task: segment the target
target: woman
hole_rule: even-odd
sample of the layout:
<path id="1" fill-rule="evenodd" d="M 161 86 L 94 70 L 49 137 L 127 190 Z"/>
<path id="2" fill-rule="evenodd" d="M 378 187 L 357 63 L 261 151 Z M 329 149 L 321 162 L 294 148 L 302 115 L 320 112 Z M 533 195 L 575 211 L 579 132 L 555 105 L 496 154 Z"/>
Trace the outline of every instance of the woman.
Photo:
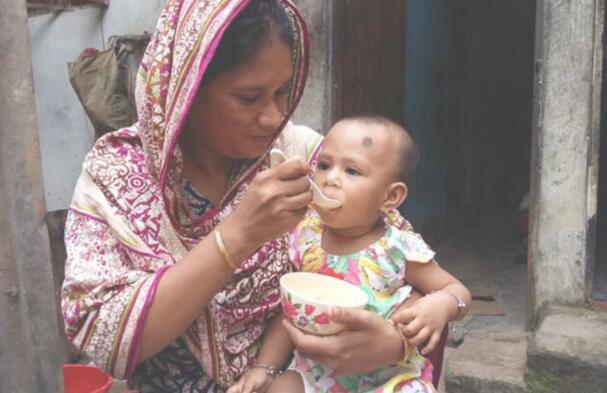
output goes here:
<path id="1" fill-rule="evenodd" d="M 310 200 L 307 160 L 296 158 L 269 170 L 268 150 L 275 144 L 290 155 L 312 159 L 322 138 L 311 130 L 287 123 L 303 92 L 308 62 L 307 37 L 303 20 L 290 2 L 275 0 L 232 0 L 228 1 L 168 0 L 139 70 L 137 95 L 139 120 L 134 126 L 108 134 L 97 142 L 86 159 L 74 195 L 66 228 L 67 263 L 63 294 L 63 312 L 68 337 L 82 351 L 92 356 L 96 364 L 143 392 L 211 392 L 229 386 L 252 362 L 267 321 L 276 313 L 279 302 L 278 277 L 288 271 L 285 233 L 302 218 Z M 387 324 L 364 313 L 342 315 L 354 329 L 326 350 L 304 337 L 295 337 L 303 351 L 344 371 L 365 371 L 397 360 L 402 342 L 398 333 Z M 346 350 L 347 358 L 333 351 L 338 348 Z"/>

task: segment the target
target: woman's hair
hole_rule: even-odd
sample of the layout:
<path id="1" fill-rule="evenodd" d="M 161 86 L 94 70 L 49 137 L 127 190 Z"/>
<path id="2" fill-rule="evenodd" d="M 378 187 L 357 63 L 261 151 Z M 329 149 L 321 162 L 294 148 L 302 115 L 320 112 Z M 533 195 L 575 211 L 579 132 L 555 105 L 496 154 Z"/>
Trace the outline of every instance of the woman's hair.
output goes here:
<path id="1" fill-rule="evenodd" d="M 293 50 L 296 32 L 290 17 L 284 5 L 278 0 L 252 0 L 248 6 L 241 12 L 227 28 L 222 38 L 213 58 L 206 69 L 202 84 L 207 84 L 220 74 L 229 70 L 233 67 L 245 63 L 274 33 L 276 35 Z"/>

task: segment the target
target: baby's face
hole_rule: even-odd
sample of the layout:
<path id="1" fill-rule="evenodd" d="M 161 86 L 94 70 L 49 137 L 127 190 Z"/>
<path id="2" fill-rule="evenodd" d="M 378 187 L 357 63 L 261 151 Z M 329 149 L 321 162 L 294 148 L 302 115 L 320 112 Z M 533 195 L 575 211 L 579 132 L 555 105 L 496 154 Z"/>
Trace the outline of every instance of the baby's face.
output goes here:
<path id="1" fill-rule="evenodd" d="M 341 201 L 343 205 L 338 209 L 320 212 L 321 217 L 328 227 L 344 229 L 373 225 L 381 215 L 381 206 L 387 195 L 388 186 L 393 183 L 397 159 L 396 139 L 393 134 L 377 128 L 383 126 L 377 125 L 372 126 L 352 121 L 343 121 L 336 124 L 329 132 L 325 140 L 325 144 L 318 158 L 318 165 L 313 178 L 326 196 Z"/>

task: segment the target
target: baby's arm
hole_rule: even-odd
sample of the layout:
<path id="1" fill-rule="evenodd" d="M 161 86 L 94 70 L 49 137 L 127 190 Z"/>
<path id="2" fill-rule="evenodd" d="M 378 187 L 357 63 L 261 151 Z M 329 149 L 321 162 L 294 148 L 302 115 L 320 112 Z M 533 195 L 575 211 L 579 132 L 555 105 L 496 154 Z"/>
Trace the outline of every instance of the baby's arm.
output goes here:
<path id="1" fill-rule="evenodd" d="M 470 292 L 462 283 L 442 268 L 436 262 L 432 261 L 428 263 L 407 262 L 406 281 L 420 291 L 427 295 L 417 301 L 409 308 L 400 307 L 392 317 L 394 321 L 405 325 L 402 330 L 411 345 L 416 347 L 427 341 L 427 343 L 421 352 L 426 355 L 433 350 L 439 340 L 445 325 L 450 321 L 463 318 L 467 312 L 471 299 Z"/>
<path id="2" fill-rule="evenodd" d="M 291 353 L 293 346 L 282 324 L 283 315 L 280 313 L 272 319 L 264 334 L 262 343 L 255 364 L 241 376 L 237 383 L 231 386 L 226 393 L 262 393 L 266 391 L 274 379 L 273 375 L 284 366 Z"/>

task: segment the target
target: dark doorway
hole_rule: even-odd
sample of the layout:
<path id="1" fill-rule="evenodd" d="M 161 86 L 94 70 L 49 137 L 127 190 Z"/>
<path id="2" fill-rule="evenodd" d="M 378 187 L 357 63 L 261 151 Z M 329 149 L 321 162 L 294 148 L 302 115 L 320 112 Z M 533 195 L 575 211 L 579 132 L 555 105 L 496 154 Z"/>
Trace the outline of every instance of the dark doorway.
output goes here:
<path id="1" fill-rule="evenodd" d="M 405 26 L 405 14 L 406 2 L 402 0 L 336 0 L 332 1 L 334 21 L 333 37 L 334 63 L 333 116 L 334 120 L 350 115 L 365 113 L 373 113 L 389 117 L 402 122 L 404 118 Z"/>
<path id="2" fill-rule="evenodd" d="M 528 191 L 530 163 L 535 3 L 527 0 L 503 1 L 469 0 L 464 2 L 430 1 L 421 5 L 410 1 L 408 18 L 413 24 L 416 17 L 412 12 L 421 13 L 420 30 L 413 32 L 408 30 L 406 120 L 419 142 L 422 150 L 422 160 L 413 188 L 414 196 L 408 208 L 415 221 L 433 231 L 447 233 L 497 217 L 515 217 L 518 205 Z M 427 80 L 420 88 L 426 91 L 414 91 L 412 84 L 421 80 Z M 431 210 L 425 207 L 426 203 L 433 203 Z M 436 194 L 445 196 L 438 201 Z M 424 24 L 423 19 L 429 19 L 430 23 Z"/>

